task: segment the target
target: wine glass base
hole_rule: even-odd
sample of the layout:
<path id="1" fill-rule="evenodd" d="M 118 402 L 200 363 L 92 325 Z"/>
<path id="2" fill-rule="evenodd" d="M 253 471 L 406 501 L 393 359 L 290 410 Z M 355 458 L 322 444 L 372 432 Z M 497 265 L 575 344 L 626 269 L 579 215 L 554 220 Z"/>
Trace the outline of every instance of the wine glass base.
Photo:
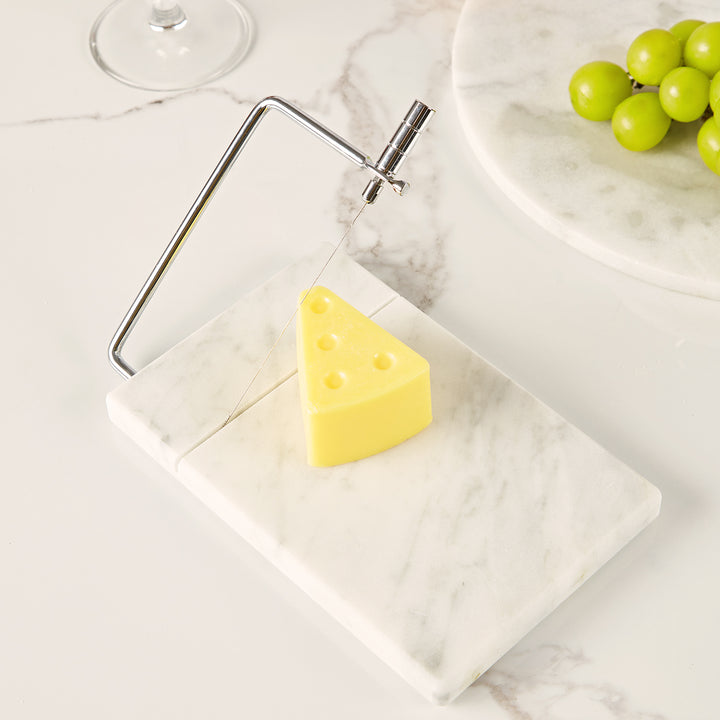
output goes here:
<path id="1" fill-rule="evenodd" d="M 252 22 L 244 7 L 234 0 L 180 0 L 187 21 L 166 29 L 151 26 L 148 5 L 137 0 L 116 0 L 104 10 L 96 20 L 90 32 L 90 49 L 94 59 L 107 74 L 130 86 L 152 90 L 179 90 L 197 87 L 220 77 L 238 65 L 250 48 L 253 33 Z"/>

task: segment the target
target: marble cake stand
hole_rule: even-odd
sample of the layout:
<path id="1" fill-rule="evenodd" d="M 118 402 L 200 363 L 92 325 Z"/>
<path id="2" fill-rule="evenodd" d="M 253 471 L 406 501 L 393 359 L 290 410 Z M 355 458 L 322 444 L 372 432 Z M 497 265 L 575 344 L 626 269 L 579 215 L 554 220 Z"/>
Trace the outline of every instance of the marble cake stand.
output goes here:
<path id="1" fill-rule="evenodd" d="M 458 110 L 468 140 L 481 164 L 501 189 L 535 220 L 585 254 L 635 277 L 671 289 L 720 300 L 720 178 L 709 171 L 700 160 L 694 140 L 700 123 L 676 124 L 659 147 L 644 153 L 633 153 L 617 145 L 608 122 L 593 123 L 574 114 L 568 98 L 568 82 L 576 67 L 593 60 L 605 59 L 624 66 L 627 47 L 637 34 L 652 27 L 669 27 L 680 19 L 697 18 L 710 21 L 720 19 L 716 3 L 682 0 L 671 3 L 616 0 L 581 2 L 574 0 L 466 0 L 457 29 L 453 49 L 453 81 Z"/>
<path id="2" fill-rule="evenodd" d="M 224 423 L 296 303 L 297 296 L 329 254 L 323 246 L 314 255 L 282 271 L 109 394 L 108 409 L 112 420 L 201 500 L 428 699 L 446 704 L 497 660 L 657 515 L 661 496 L 655 488 L 490 365 L 374 276 L 343 254 L 336 255 L 321 281 L 429 360 L 434 422 L 415 437 L 379 455 L 330 469 L 307 466 L 296 369 L 294 330 L 287 331 L 233 421 Z"/>

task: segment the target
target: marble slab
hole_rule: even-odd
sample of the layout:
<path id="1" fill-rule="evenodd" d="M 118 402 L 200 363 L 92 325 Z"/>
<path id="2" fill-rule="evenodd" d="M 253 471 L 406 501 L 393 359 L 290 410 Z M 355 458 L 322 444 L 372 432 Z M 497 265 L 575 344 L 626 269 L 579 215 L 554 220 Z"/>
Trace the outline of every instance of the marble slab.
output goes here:
<path id="1" fill-rule="evenodd" d="M 668 28 L 683 18 L 720 19 L 717 4 L 706 0 L 679 0 L 670 4 L 643 0 L 631 4 L 622 0 L 594 0 L 580 3 L 573 0 L 466 0 L 457 28 L 453 48 L 453 86 L 460 118 L 468 140 L 478 160 L 500 188 L 536 221 L 582 252 L 618 270 L 663 287 L 720 300 L 720 254 L 717 241 L 720 225 L 717 209 L 720 178 L 709 171 L 698 156 L 695 139 L 700 123 L 676 124 L 658 148 L 642 153 L 629 152 L 616 143 L 609 123 L 585 121 L 572 111 L 567 90 L 572 72 L 586 62 L 603 59 L 624 66 L 628 44 L 641 32 L 652 27 Z"/>
<path id="2" fill-rule="evenodd" d="M 237 415 L 296 371 L 296 359 L 294 321 L 288 327 L 258 376 L 254 377 L 293 311 L 299 294 L 306 289 L 327 261 L 333 250 L 331 245 L 323 243 L 303 259 L 281 271 L 169 351 L 165 353 L 107 396 L 108 410 L 111 420 L 134 440 L 166 469 L 174 472 L 181 457 L 216 431 L 234 410 Z M 394 291 L 339 250 L 323 271 L 323 282 L 342 288 L 351 302 L 369 317 L 396 295 Z"/>
<path id="3" fill-rule="evenodd" d="M 221 369 L 196 357 L 209 351 L 230 355 L 239 338 L 214 330 L 232 324 L 244 339 L 247 331 L 236 324 L 237 306 L 169 352 L 153 371 L 138 374 L 112 395 L 110 405 L 123 430 L 156 456 L 186 487 L 431 702 L 449 703 L 559 604 L 657 515 L 661 496 L 655 488 L 498 371 L 403 298 L 391 294 L 373 278 L 359 271 L 346 273 L 360 286 L 335 287 L 335 291 L 384 303 L 372 319 L 430 361 L 434 419 L 430 426 L 403 444 L 368 459 L 332 468 L 311 468 L 307 464 L 296 372 L 276 383 L 230 423 L 212 431 L 220 404 L 214 394 L 201 401 L 204 387 L 225 388 L 230 379 L 203 377 L 235 370 L 236 361 L 223 360 Z M 239 304 L 246 316 L 267 313 L 270 325 L 287 315 L 287 298 L 268 295 L 267 287 Z M 160 401 L 163 409 L 157 413 L 150 400 Z M 323 276 L 323 284 L 333 287 L 333 277 Z"/>

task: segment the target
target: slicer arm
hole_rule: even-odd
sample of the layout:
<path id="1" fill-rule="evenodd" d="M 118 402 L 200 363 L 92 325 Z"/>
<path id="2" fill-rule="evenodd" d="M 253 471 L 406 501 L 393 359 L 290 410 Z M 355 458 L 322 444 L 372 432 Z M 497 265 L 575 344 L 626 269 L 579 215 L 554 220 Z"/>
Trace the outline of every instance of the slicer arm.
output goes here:
<path id="1" fill-rule="evenodd" d="M 372 172 L 374 176 L 362 194 L 366 203 L 374 202 L 381 187 L 386 181 L 398 194 L 403 194 L 407 186 L 403 181 L 394 179 L 394 174 L 419 133 L 424 128 L 434 111 L 419 101 L 415 102 L 376 164 L 369 157 L 342 138 L 284 99 L 274 96 L 269 96 L 258 103 L 250 112 L 197 197 L 129 309 L 111 341 L 108 351 L 109 359 L 113 368 L 126 379 L 136 373 L 122 356 L 122 349 L 130 333 L 209 201 L 268 110 L 274 109 L 289 117 L 357 165 Z"/>

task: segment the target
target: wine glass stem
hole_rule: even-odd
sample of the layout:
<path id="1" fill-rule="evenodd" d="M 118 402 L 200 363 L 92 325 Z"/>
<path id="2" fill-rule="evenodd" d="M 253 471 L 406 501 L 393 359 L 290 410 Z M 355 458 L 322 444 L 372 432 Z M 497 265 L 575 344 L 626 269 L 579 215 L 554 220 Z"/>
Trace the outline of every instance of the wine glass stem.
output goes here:
<path id="1" fill-rule="evenodd" d="M 151 5 L 149 23 L 152 29 L 158 31 L 177 30 L 184 26 L 187 21 L 186 16 L 180 5 L 172 0 L 153 0 Z"/>

